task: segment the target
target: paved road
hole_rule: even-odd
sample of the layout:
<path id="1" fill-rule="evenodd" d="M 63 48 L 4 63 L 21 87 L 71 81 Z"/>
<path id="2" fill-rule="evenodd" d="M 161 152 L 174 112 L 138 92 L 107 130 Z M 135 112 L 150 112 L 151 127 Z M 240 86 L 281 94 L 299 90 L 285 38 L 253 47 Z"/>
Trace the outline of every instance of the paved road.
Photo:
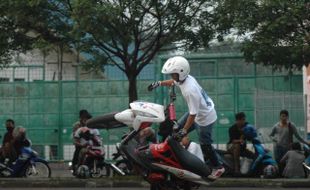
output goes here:
<path id="1" fill-rule="evenodd" d="M 33 190 L 83 190 L 88 189 L 105 190 L 150 190 L 147 188 L 31 188 Z M 305 190 L 310 188 L 250 188 L 252 190 Z M 229 188 L 225 188 L 205 187 L 201 187 L 197 190 L 226 190 Z M 29 188 L 0 188 L 3 190 L 26 190 Z M 229 190 L 248 190 L 249 188 L 231 188 L 230 186 Z M 30 190 L 30 187 L 29 189 Z"/>

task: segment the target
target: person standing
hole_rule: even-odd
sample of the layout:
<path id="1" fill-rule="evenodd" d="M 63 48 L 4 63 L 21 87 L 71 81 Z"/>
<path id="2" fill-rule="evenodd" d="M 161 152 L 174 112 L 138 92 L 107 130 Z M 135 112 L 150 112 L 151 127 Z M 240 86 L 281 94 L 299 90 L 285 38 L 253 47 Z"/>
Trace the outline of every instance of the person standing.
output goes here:
<path id="1" fill-rule="evenodd" d="M 284 168 L 284 164 L 280 162 L 283 156 L 289 151 L 291 147 L 290 147 L 293 142 L 293 136 L 294 136 L 302 143 L 309 145 L 309 143 L 304 140 L 298 133 L 295 124 L 290 121 L 289 120 L 289 112 L 286 110 L 281 110 L 280 113 L 280 121 L 275 124 L 270 135 L 271 138 L 275 144 L 274 151 L 274 156 L 279 166 L 280 173 L 283 173 L 282 172 Z"/>
<path id="2" fill-rule="evenodd" d="M 178 122 L 180 130 L 178 136 L 183 137 L 188 133 L 196 129 L 198 133 L 199 137 L 199 142 L 202 150 L 204 154 L 210 161 L 214 168 L 213 168 L 212 172 L 208 177 L 212 179 L 216 179 L 220 177 L 225 171 L 219 158 L 212 145 L 213 142 L 212 137 L 212 132 L 213 126 L 217 119 L 217 115 L 215 110 L 213 101 L 202 88 L 193 76 L 189 75 L 190 71 L 190 66 L 188 62 L 184 57 L 180 56 L 176 56 L 168 59 L 165 63 L 162 69 L 162 74 L 170 74 L 172 79 L 163 81 L 154 82 L 148 86 L 148 90 L 150 91 L 159 86 L 170 86 L 175 85 L 179 87 L 188 107 L 188 112 L 184 114 Z"/>

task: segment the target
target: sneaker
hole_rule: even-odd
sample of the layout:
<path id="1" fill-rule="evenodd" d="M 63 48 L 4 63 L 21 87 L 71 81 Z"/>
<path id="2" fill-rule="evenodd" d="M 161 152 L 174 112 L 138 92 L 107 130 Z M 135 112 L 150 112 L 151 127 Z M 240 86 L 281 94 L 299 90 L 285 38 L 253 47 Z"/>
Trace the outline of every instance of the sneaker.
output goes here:
<path id="1" fill-rule="evenodd" d="M 207 177 L 213 180 L 215 180 L 219 178 L 225 171 L 225 169 L 223 166 L 222 168 L 214 169 L 213 168 L 212 173 Z"/>

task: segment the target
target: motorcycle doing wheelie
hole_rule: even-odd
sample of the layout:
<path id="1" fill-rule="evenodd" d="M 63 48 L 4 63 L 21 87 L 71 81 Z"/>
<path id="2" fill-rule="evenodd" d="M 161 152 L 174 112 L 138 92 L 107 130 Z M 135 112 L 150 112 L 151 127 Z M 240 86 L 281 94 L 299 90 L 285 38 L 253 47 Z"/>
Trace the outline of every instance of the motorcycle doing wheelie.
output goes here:
<path id="1" fill-rule="evenodd" d="M 156 143 L 145 146 L 139 147 L 135 138 L 138 134 L 140 130 L 150 126 L 153 123 L 162 123 L 165 119 L 165 113 L 164 106 L 149 102 L 137 101 L 130 104 L 130 108 L 118 113 L 110 114 L 88 120 L 87 126 L 91 128 L 105 128 L 109 126 L 111 128 L 124 124 L 132 126 L 132 130 L 121 142 L 119 147 L 121 151 L 132 164 L 136 171 L 147 181 L 151 184 L 151 189 L 164 189 L 168 188 L 179 189 L 191 189 L 192 186 L 196 187 L 202 184 L 209 184 L 212 180 L 208 178 L 211 172 L 211 171 L 207 165 L 197 157 L 189 152 L 172 136 L 168 136 L 162 143 L 156 144 Z M 170 108 L 173 110 L 174 106 Z"/>

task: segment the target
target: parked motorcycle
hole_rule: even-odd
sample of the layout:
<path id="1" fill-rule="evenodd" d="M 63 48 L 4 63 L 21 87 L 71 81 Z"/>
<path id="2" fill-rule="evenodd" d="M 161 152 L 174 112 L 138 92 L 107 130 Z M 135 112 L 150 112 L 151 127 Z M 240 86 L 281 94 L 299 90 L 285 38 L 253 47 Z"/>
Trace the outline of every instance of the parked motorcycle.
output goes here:
<path id="1" fill-rule="evenodd" d="M 309 178 L 308 177 L 310 173 L 310 148 L 309 146 L 304 144 L 303 147 L 303 148 L 305 155 L 305 162 L 304 160 L 303 164 L 305 171 L 305 178 Z"/>
<path id="2" fill-rule="evenodd" d="M 36 177 L 40 178 L 45 177 L 51 177 L 51 170 L 49 166 L 47 161 L 39 157 L 37 152 L 35 151 L 30 147 L 23 147 L 21 150 L 21 155 L 23 159 L 19 158 L 14 162 L 12 164 L 8 164 L 6 159 L 5 163 L 0 163 L 0 177 Z"/>
<path id="3" fill-rule="evenodd" d="M 121 112 L 97 117 L 87 121 L 87 126 L 91 128 L 104 129 L 118 127 L 125 124 L 125 125 L 132 126 L 132 130 L 121 142 L 119 148 L 121 152 L 125 155 L 126 159 L 130 161 L 136 171 L 147 181 L 151 184 L 151 190 L 168 189 L 191 189 L 192 187 L 196 187 L 202 184 L 205 185 L 213 181 L 207 177 L 212 173 L 208 166 L 197 157 L 189 152 L 184 148 L 180 144 L 173 136 L 168 136 L 162 143 L 145 146 L 140 147 L 135 139 L 140 130 L 150 126 L 153 123 L 162 123 L 165 119 L 165 111 L 164 106 L 149 102 L 137 101 L 130 104 L 130 108 Z M 175 113 L 173 103 L 168 104 L 168 110 Z M 175 120 L 175 114 L 169 114 L 171 121 Z"/>
<path id="4" fill-rule="evenodd" d="M 106 162 L 105 157 L 105 152 L 102 146 L 101 139 L 97 138 L 96 142 L 92 142 L 94 143 L 86 148 L 86 151 L 81 164 L 78 165 L 75 172 L 72 171 L 77 177 L 82 178 L 86 178 L 93 177 L 91 178 L 109 177 L 111 172 L 111 169 L 116 173 L 120 175 L 125 175 L 125 173 L 120 169 L 118 167 L 111 163 Z M 73 163 L 68 163 L 71 164 Z"/>

